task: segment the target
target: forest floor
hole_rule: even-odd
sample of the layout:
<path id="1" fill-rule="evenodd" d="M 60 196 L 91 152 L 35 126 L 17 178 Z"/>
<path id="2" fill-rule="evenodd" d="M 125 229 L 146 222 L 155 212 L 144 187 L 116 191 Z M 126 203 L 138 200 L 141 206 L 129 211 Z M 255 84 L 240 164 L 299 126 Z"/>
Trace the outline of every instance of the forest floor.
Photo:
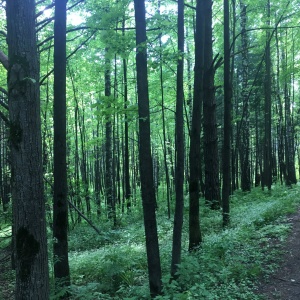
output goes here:
<path id="1" fill-rule="evenodd" d="M 291 231 L 286 241 L 280 247 L 282 248 L 284 255 L 280 258 L 281 264 L 280 262 L 278 269 L 274 273 L 269 276 L 267 280 L 263 281 L 258 288 L 258 294 L 262 294 L 269 300 L 300 300 L 300 208 L 296 213 L 289 216 L 287 220 L 288 223 L 291 224 Z"/>
<path id="2" fill-rule="evenodd" d="M 300 208 L 296 213 L 289 215 L 286 221 L 291 225 L 291 230 L 287 238 L 283 243 L 276 239 L 272 241 L 274 248 L 280 248 L 283 254 L 280 258 L 280 264 L 274 273 L 270 274 L 267 279 L 262 279 L 260 284 L 257 288 L 257 295 L 261 295 L 263 299 L 274 300 L 300 300 L 300 273 L 299 269 L 300 263 Z M 0 300 L 5 300 L 14 299 L 14 276 L 12 271 L 10 271 L 11 265 L 11 254 L 10 247 L 6 247 L 1 249 L 0 250 Z"/>

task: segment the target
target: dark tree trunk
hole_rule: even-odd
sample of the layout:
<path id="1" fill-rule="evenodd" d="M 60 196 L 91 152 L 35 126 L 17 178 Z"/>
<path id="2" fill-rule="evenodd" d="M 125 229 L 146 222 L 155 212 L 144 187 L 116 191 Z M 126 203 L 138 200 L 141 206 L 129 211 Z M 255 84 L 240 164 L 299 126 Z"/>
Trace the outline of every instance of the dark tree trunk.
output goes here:
<path id="1" fill-rule="evenodd" d="M 294 137 L 294 131 L 292 119 L 291 114 L 291 101 L 290 82 L 285 74 L 284 85 L 284 100 L 285 122 L 285 151 L 286 159 L 285 157 L 286 165 L 286 184 L 289 186 L 297 183 L 296 177 L 295 162 Z M 282 57 L 283 73 L 286 74 L 288 66 L 287 65 L 287 53 L 284 48 L 282 51 Z"/>
<path id="2" fill-rule="evenodd" d="M 283 183 L 283 177 L 286 181 L 286 175 L 284 157 L 284 126 L 283 121 L 284 123 L 283 114 L 283 109 L 281 96 L 280 85 L 280 81 L 279 79 L 281 74 L 280 71 L 281 70 L 280 65 L 280 51 L 279 46 L 278 33 L 276 29 L 275 39 L 276 37 L 276 42 L 277 64 L 277 89 L 276 93 L 277 97 L 277 111 L 278 117 L 277 132 L 278 154 L 279 174 L 279 178 L 282 185 Z"/>
<path id="3" fill-rule="evenodd" d="M 243 104 L 243 115 L 241 123 L 241 142 L 239 146 L 240 153 L 241 169 L 241 189 L 244 191 L 251 191 L 250 165 L 250 139 L 249 116 L 250 116 L 249 109 L 249 102 L 248 79 L 248 38 L 246 29 L 247 21 L 247 7 L 245 3 L 241 0 L 240 1 L 240 21 L 241 29 L 242 51 L 241 50 L 242 58 L 242 71 L 241 69 L 242 77 L 242 89 L 241 93 Z"/>
<path id="4" fill-rule="evenodd" d="M 128 212 L 131 208 L 131 189 L 130 185 L 129 158 L 129 134 L 127 110 L 128 96 L 127 67 L 127 60 L 123 58 L 123 64 L 124 86 L 124 106 L 125 114 L 124 135 L 124 171 L 125 193 L 126 205 Z"/>
<path id="5" fill-rule="evenodd" d="M 196 248 L 201 244 L 202 240 L 200 225 L 199 207 L 200 189 L 200 138 L 201 118 L 202 114 L 201 111 L 203 100 L 203 79 L 204 49 L 204 25 L 203 4 L 203 0 L 197 0 L 196 13 L 196 22 L 195 45 L 195 57 L 194 80 L 194 87 L 193 104 L 190 140 L 189 165 L 190 163 L 189 194 L 189 251 L 190 251 Z"/>
<path id="6" fill-rule="evenodd" d="M 203 105 L 204 127 L 204 151 L 205 173 L 205 199 L 212 209 L 218 209 L 220 206 L 220 195 L 219 172 L 219 165 L 218 142 L 217 134 L 216 113 L 215 88 L 214 83 L 215 67 L 216 69 L 215 63 L 213 60 L 213 54 L 212 23 L 212 0 L 204 0 L 204 8 L 205 22 L 204 26 L 205 34 L 204 61 L 203 94 Z"/>
<path id="7" fill-rule="evenodd" d="M 261 183 L 261 167 L 262 169 L 261 162 L 261 155 L 262 151 L 261 151 L 260 135 L 259 129 L 258 118 L 259 103 L 257 100 L 258 103 L 255 107 L 255 150 L 256 151 L 255 158 L 255 187 L 258 187 Z"/>
<path id="8" fill-rule="evenodd" d="M 265 105 L 264 109 L 265 115 L 265 126 L 264 149 L 264 165 L 263 176 L 262 189 L 265 185 L 270 191 L 272 183 L 272 156 L 271 133 L 271 64 L 270 41 L 270 35 L 269 31 L 267 31 L 265 55 L 266 74 L 265 77 Z M 267 25 L 270 26 L 270 1 L 268 0 L 267 9 Z"/>
<path id="9" fill-rule="evenodd" d="M 115 225 L 116 218 L 115 211 L 115 203 L 113 187 L 113 156 L 112 133 L 112 126 L 111 115 L 106 115 L 105 132 L 105 190 L 107 205 L 108 214 L 108 218 L 112 219 Z M 111 71 L 110 60 L 106 58 L 105 63 L 106 66 L 105 71 L 105 95 L 107 98 L 107 108 L 109 109 L 111 106 L 110 102 L 111 92 L 111 77 L 110 73 Z"/>
<path id="10" fill-rule="evenodd" d="M 159 295 L 162 291 L 160 258 L 157 231 L 155 208 L 156 203 L 153 176 L 153 170 L 151 154 L 150 125 L 149 100 L 147 66 L 146 28 L 145 11 L 145 4 L 144 0 L 134 0 L 136 31 L 136 41 L 137 49 L 136 58 L 137 78 L 138 100 L 139 124 L 139 157 L 140 173 L 141 187 L 143 206 L 146 245 L 148 268 L 150 291 L 152 297 Z"/>
<path id="11" fill-rule="evenodd" d="M 176 105 L 176 124 L 175 129 L 176 143 L 175 147 L 176 151 L 176 160 L 175 181 L 176 197 L 174 221 L 172 253 L 171 270 L 171 277 L 176 278 L 176 273 L 181 260 L 181 242 L 182 236 L 183 214 L 183 206 L 184 202 L 183 193 L 184 171 L 184 116 L 183 112 L 184 94 L 183 78 L 184 72 L 184 61 L 183 57 L 184 49 L 184 0 L 179 0 L 178 3 L 178 50 L 180 58 L 178 59 L 177 66 L 177 82 Z"/>
<path id="12" fill-rule="evenodd" d="M 98 140 L 100 135 L 99 134 L 100 121 L 98 120 L 97 119 L 97 123 L 96 134 L 97 142 L 94 149 L 95 155 L 94 170 L 95 174 L 94 178 L 95 200 L 97 208 L 97 216 L 99 217 L 101 214 L 101 195 L 100 197 L 101 191 L 101 183 L 100 164 L 100 148 Z"/>
<path id="13" fill-rule="evenodd" d="M 285 143 L 286 165 L 286 176 L 287 174 L 286 183 L 287 185 L 296 184 L 297 182 L 296 178 L 295 161 L 294 139 L 294 131 L 291 114 L 290 108 L 291 106 L 290 95 L 288 91 L 287 83 L 285 83 L 285 126 L 286 130 L 285 139 Z"/>
<path id="14" fill-rule="evenodd" d="M 6 2 L 7 24 L 7 34 L 9 61 L 8 74 L 8 89 L 10 124 L 10 137 L 12 172 L 12 190 L 15 259 L 16 277 L 15 299 L 39 299 L 43 300 L 49 298 L 49 282 L 46 225 L 44 190 L 43 183 L 41 126 L 40 111 L 39 76 L 39 66 L 36 39 L 35 16 L 35 0 L 10 0 Z"/>
<path id="15" fill-rule="evenodd" d="M 223 164 L 223 178 L 222 197 L 222 201 L 223 227 L 229 225 L 230 217 L 229 218 L 230 208 L 229 199 L 231 188 L 231 170 L 230 166 L 231 156 L 231 111 L 232 107 L 231 102 L 232 92 L 230 68 L 230 31 L 229 22 L 230 18 L 229 9 L 229 5 L 228 0 L 224 0 L 224 133 L 223 152 L 223 156 L 222 160 Z"/>
<path id="16" fill-rule="evenodd" d="M 68 204 L 67 199 L 68 195 L 67 186 L 66 142 L 66 4 L 65 0 L 55 2 L 54 42 L 54 181 L 53 204 L 53 237 L 54 275 L 57 292 L 59 292 L 59 289 L 70 285 L 70 277 L 68 257 Z M 67 294 L 61 298 L 68 298 Z"/>

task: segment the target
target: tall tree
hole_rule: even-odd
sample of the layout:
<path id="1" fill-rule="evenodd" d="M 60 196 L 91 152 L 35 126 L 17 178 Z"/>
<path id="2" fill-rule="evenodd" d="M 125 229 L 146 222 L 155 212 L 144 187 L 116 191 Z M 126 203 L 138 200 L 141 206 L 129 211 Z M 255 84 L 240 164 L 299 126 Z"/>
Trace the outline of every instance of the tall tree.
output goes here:
<path id="1" fill-rule="evenodd" d="M 130 176 L 129 167 L 130 169 L 129 160 L 129 133 L 128 114 L 127 110 L 128 96 L 128 90 L 127 69 L 127 60 L 125 57 L 123 60 L 123 69 L 124 91 L 124 111 L 125 115 L 124 120 L 124 168 L 123 166 L 124 172 L 124 179 L 125 195 L 127 210 L 130 210 L 131 206 L 131 193 L 130 180 Z M 123 29 L 123 33 L 124 35 L 124 31 Z M 124 29 L 124 24 L 123 27 Z"/>
<path id="2" fill-rule="evenodd" d="M 35 0 L 8 0 L 6 3 L 8 55 L 9 59 L 8 74 L 8 90 L 10 125 L 11 162 L 12 166 L 12 188 L 13 210 L 14 237 L 16 280 L 15 299 L 49 299 L 49 285 L 48 262 L 46 230 L 45 205 L 43 181 L 41 135 L 40 104 L 39 77 L 39 62 L 36 43 L 35 12 Z"/>
<path id="3" fill-rule="evenodd" d="M 108 217 L 111 218 L 116 224 L 115 204 L 113 185 L 113 153 L 112 148 L 113 150 L 112 137 L 112 124 L 111 115 L 107 114 L 106 116 L 105 131 L 105 188 L 106 199 L 107 201 Z M 111 62 L 108 56 L 108 49 L 106 49 L 105 70 L 105 93 L 107 104 L 108 110 L 111 106 L 111 73 L 110 75 L 111 69 Z"/>
<path id="4" fill-rule="evenodd" d="M 190 142 L 189 161 L 190 167 L 189 190 L 189 252 L 199 246 L 202 241 L 200 226 L 199 206 L 200 188 L 200 134 L 203 98 L 203 76 L 204 54 L 204 21 L 203 0 L 197 0 L 196 9 L 196 21 L 195 44 L 195 56 L 194 79 L 194 86 L 193 101 L 192 116 L 190 138 Z"/>
<path id="5" fill-rule="evenodd" d="M 147 47 L 145 11 L 145 4 L 144 0 L 134 0 L 136 31 L 136 43 L 137 47 L 136 58 L 137 83 L 138 101 L 139 125 L 139 160 L 141 187 L 142 199 L 143 204 L 144 222 L 146 241 L 146 245 L 148 268 L 150 291 L 151 296 L 154 297 L 161 293 L 162 289 L 161 278 L 161 270 L 159 250 L 157 231 L 156 214 L 155 212 L 156 202 L 155 192 L 153 176 L 153 169 L 151 153 L 150 122 L 149 99 L 147 65 Z"/>
<path id="6" fill-rule="evenodd" d="M 223 165 L 223 176 L 222 199 L 222 206 L 223 222 L 223 226 L 228 226 L 230 218 L 229 217 L 230 208 L 229 201 L 229 197 L 231 189 L 231 170 L 230 166 L 231 156 L 231 106 L 232 88 L 231 84 L 230 61 L 230 31 L 229 22 L 230 18 L 229 5 L 229 0 L 224 0 L 223 4 L 224 8 L 224 130 L 223 153 L 222 161 Z"/>
<path id="7" fill-rule="evenodd" d="M 266 36 L 265 61 L 265 67 L 266 69 L 264 86 L 265 94 L 264 112 L 265 114 L 265 123 L 264 130 L 265 128 L 264 143 L 264 165 L 262 183 L 262 189 L 265 185 L 270 191 L 272 183 L 272 156 L 271 133 L 271 53 L 270 44 L 271 36 L 268 30 Z M 267 26 L 270 26 L 270 0 L 267 0 Z"/>
<path id="8" fill-rule="evenodd" d="M 175 279 L 178 266 L 181 261 L 181 240 L 182 236 L 183 214 L 183 206 L 184 202 L 183 193 L 184 169 L 184 123 L 183 114 L 184 92 L 183 78 L 184 72 L 184 56 L 183 58 L 184 50 L 184 0 L 178 0 L 178 22 L 177 26 L 178 30 L 178 55 L 179 57 L 177 65 L 177 83 L 176 106 L 176 126 L 175 131 L 176 141 L 176 158 L 175 181 L 175 186 L 176 198 L 174 219 L 173 240 L 172 252 L 171 271 L 171 277 Z"/>
<path id="9" fill-rule="evenodd" d="M 243 108 L 241 126 L 241 142 L 239 146 L 240 153 L 241 167 L 241 189 L 244 191 L 251 191 L 250 162 L 250 139 L 249 116 L 250 116 L 249 109 L 249 102 L 248 79 L 248 46 L 247 23 L 247 5 L 241 0 L 240 1 L 240 15 L 241 37 L 241 46 L 242 64 L 241 71 L 242 89 L 241 93 L 243 104 Z"/>
<path id="10" fill-rule="evenodd" d="M 212 0 L 203 0 L 203 7 L 205 19 L 204 20 L 204 28 L 205 32 L 204 39 L 205 43 L 204 52 L 204 66 L 203 89 L 203 94 L 204 140 L 204 151 L 205 173 L 205 199 L 212 209 L 218 209 L 220 206 L 220 195 L 219 172 L 219 165 L 218 142 L 216 116 L 216 109 L 215 90 L 214 81 L 215 71 L 218 65 L 216 61 L 216 56 L 213 60 L 213 47 L 212 24 Z"/>
<path id="11" fill-rule="evenodd" d="M 287 72 L 288 57 L 287 52 L 287 44 L 285 48 L 282 49 L 282 70 L 284 74 L 284 104 L 285 126 L 285 151 L 286 159 L 285 157 L 286 165 L 286 185 L 297 184 L 295 165 L 294 134 L 294 129 L 293 120 L 291 112 L 291 90 L 290 92 L 291 86 L 290 81 L 291 79 Z M 287 39 L 287 31 L 285 34 L 285 39 Z"/>
<path id="12" fill-rule="evenodd" d="M 57 291 L 61 288 L 70 284 L 70 277 L 68 257 L 68 204 L 67 195 L 68 197 L 67 185 L 66 130 L 66 6 L 67 0 L 55 1 L 54 39 L 54 126 L 54 181 L 53 204 L 53 235 L 54 241 L 53 245 L 54 265 L 54 275 Z"/>

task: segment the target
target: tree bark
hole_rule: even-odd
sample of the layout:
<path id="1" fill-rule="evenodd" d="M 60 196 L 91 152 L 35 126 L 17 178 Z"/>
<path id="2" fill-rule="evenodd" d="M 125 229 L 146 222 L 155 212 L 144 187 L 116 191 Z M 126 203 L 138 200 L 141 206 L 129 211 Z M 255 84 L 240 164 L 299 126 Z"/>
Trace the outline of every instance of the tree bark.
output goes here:
<path id="1" fill-rule="evenodd" d="M 247 21 L 247 7 L 245 3 L 241 0 L 240 1 L 240 19 L 242 47 L 241 51 L 242 59 L 242 71 L 241 69 L 242 77 L 242 89 L 241 93 L 243 104 L 243 114 L 241 124 L 241 142 L 239 146 L 240 153 L 241 167 L 241 189 L 244 191 L 251 191 L 250 165 L 250 136 L 249 119 L 250 115 L 249 110 L 249 102 L 248 79 L 248 38 L 246 29 Z"/>
<path id="2" fill-rule="evenodd" d="M 217 134 L 216 113 L 215 88 L 214 84 L 215 64 L 213 57 L 212 22 L 212 0 L 204 0 L 203 8 L 205 17 L 204 26 L 205 33 L 204 62 L 203 93 L 204 93 L 203 102 L 204 130 L 204 150 L 205 172 L 205 196 L 206 202 L 210 205 L 211 209 L 218 209 L 220 206 L 220 194 L 219 171 L 219 165 L 218 142 Z"/>
<path id="3" fill-rule="evenodd" d="M 191 126 L 190 141 L 189 164 L 190 164 L 189 193 L 189 251 L 190 251 L 196 248 L 201 244 L 202 240 L 200 225 L 199 205 L 200 191 L 200 138 L 201 118 L 202 114 L 201 112 L 203 101 L 203 75 L 204 53 L 204 25 L 203 4 L 203 0 L 197 0 L 196 13 L 196 23 L 195 46 L 195 57 L 194 80 L 194 86 L 193 105 Z"/>
<path id="4" fill-rule="evenodd" d="M 262 189 L 265 185 L 270 191 L 272 183 L 272 158 L 271 135 L 271 64 L 270 41 L 270 34 L 268 30 L 267 33 L 266 39 L 265 60 L 266 71 L 265 78 L 265 104 L 264 108 L 265 116 L 265 125 L 264 148 L 264 165 L 263 176 Z M 267 25 L 270 26 L 270 1 L 268 0 L 267 7 Z"/>
<path id="5" fill-rule="evenodd" d="M 105 189 L 106 199 L 107 203 L 108 217 L 114 221 L 114 226 L 116 221 L 115 208 L 115 203 L 113 187 L 113 155 L 112 132 L 112 126 L 111 115 L 107 113 L 106 117 L 105 130 Z M 111 78 L 110 71 L 111 73 L 110 59 L 106 58 L 105 63 L 105 94 L 107 101 L 107 107 L 109 110 L 111 106 L 109 97 L 111 97 Z M 108 51 L 106 48 L 106 52 Z"/>
<path id="6" fill-rule="evenodd" d="M 222 199 L 222 205 L 223 225 L 224 227 L 229 225 L 230 217 L 229 215 L 230 211 L 230 206 L 229 199 L 231 188 L 231 170 L 230 166 L 231 156 L 231 108 L 232 110 L 231 102 L 232 92 L 230 68 L 230 31 L 229 22 L 230 18 L 229 9 L 229 5 L 228 0 L 224 0 L 224 65 L 224 133 L 223 152 L 223 156 L 222 160 L 223 164 L 223 176 Z"/>
<path id="7" fill-rule="evenodd" d="M 53 245 L 54 267 L 54 276 L 57 293 L 62 288 L 70 285 L 70 275 L 68 257 L 68 200 L 67 181 L 66 124 L 66 4 L 67 0 L 55 1 L 54 43 L 54 181 L 53 204 L 53 235 L 54 241 Z M 68 298 L 67 292 L 62 298 Z"/>
<path id="8" fill-rule="evenodd" d="M 6 2 L 7 24 L 7 33 L 9 64 L 8 71 L 8 89 L 10 124 L 10 137 L 12 172 L 12 190 L 15 259 L 16 275 L 15 299 L 39 299 L 44 300 L 49 298 L 49 281 L 45 210 L 45 205 L 43 181 L 41 135 L 39 76 L 39 67 L 36 41 L 35 18 L 35 0 L 10 0 Z"/>
<path id="9" fill-rule="evenodd" d="M 171 278 L 177 278 L 176 272 L 181 261 L 181 242 L 182 236 L 183 214 L 184 197 L 183 196 L 184 168 L 184 117 L 183 119 L 184 88 L 183 83 L 184 67 L 184 0 L 178 0 L 178 52 L 179 58 L 177 64 L 177 80 L 176 103 L 176 114 L 175 127 L 176 143 L 175 147 L 176 151 L 176 160 L 175 183 L 176 198 L 174 219 L 173 238 L 172 252 L 171 271 Z"/>
<path id="10" fill-rule="evenodd" d="M 153 170 L 151 154 L 150 123 L 149 100 L 148 84 L 147 65 L 146 28 L 145 11 L 145 4 L 144 0 L 134 0 L 136 31 L 136 40 L 137 50 L 136 57 L 137 79 L 138 101 L 139 123 L 139 160 L 141 187 L 143 207 L 147 257 L 150 291 L 151 296 L 154 297 L 162 293 L 161 270 L 156 219 L 155 208 L 156 204 L 155 191 L 153 177 Z"/>

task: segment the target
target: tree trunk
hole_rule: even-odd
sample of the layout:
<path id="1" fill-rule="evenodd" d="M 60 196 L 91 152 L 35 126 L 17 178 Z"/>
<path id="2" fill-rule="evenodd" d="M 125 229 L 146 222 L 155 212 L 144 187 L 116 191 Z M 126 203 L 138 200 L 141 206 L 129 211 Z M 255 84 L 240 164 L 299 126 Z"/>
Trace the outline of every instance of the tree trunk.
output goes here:
<path id="1" fill-rule="evenodd" d="M 272 183 L 272 158 L 271 135 L 271 64 L 270 41 L 270 34 L 268 30 L 267 33 L 266 39 L 265 60 L 266 69 L 265 82 L 265 105 L 264 109 L 265 115 L 265 126 L 264 149 L 264 165 L 263 176 L 262 189 L 265 185 L 270 191 Z M 267 9 L 267 25 L 270 26 L 270 1 L 268 0 Z"/>
<path id="2" fill-rule="evenodd" d="M 116 217 L 115 212 L 115 202 L 113 190 L 113 156 L 112 133 L 112 126 L 111 115 L 107 113 L 106 117 L 105 130 L 105 191 L 107 204 L 108 218 L 114 220 L 114 225 Z M 112 100 L 108 97 L 111 97 L 111 78 L 110 71 L 111 73 L 110 59 L 106 59 L 105 62 L 106 67 L 105 68 L 105 93 L 107 104 L 108 110 L 111 106 L 110 101 Z"/>
<path id="3" fill-rule="evenodd" d="M 70 283 L 70 277 L 68 257 L 68 204 L 67 199 L 68 195 L 67 186 L 66 142 L 66 4 L 66 0 L 55 2 L 54 42 L 54 181 L 53 204 L 53 237 L 54 275 L 56 288 L 58 293 L 60 288 L 67 287 Z M 67 294 L 61 298 L 68 298 Z"/>
<path id="4" fill-rule="evenodd" d="M 201 116 L 202 116 L 201 111 L 203 100 L 203 79 L 204 49 L 204 25 L 203 4 L 203 0 L 197 0 L 196 13 L 196 23 L 195 46 L 195 57 L 194 80 L 194 88 L 192 117 L 190 139 L 189 165 L 190 163 L 189 194 L 189 251 L 190 251 L 196 248 L 201 244 L 202 240 L 200 225 L 199 207 L 200 189 L 200 138 Z"/>
<path id="5" fill-rule="evenodd" d="M 283 121 L 284 123 L 283 114 L 283 108 L 281 96 L 280 85 L 280 81 L 279 79 L 281 74 L 280 71 L 281 70 L 280 65 L 280 52 L 279 45 L 278 32 L 276 29 L 275 39 L 276 37 L 276 42 L 277 64 L 277 85 L 276 89 L 277 101 L 277 111 L 278 117 L 277 132 L 278 154 L 279 174 L 279 178 L 282 185 L 283 183 L 283 177 L 286 181 L 286 175 L 284 157 L 284 126 Z"/>
<path id="6" fill-rule="evenodd" d="M 10 124 L 10 137 L 12 172 L 12 190 L 15 259 L 16 273 L 16 280 L 15 299 L 38 299 L 44 300 L 49 298 L 49 282 L 46 225 L 44 190 L 43 184 L 42 155 L 39 82 L 39 67 L 36 40 L 35 15 L 35 0 L 10 0 L 6 2 L 7 22 L 7 35 L 9 59 L 8 78 L 8 89 Z"/>
<path id="7" fill-rule="evenodd" d="M 139 159 L 141 186 L 145 229 L 146 245 L 148 268 L 150 291 L 151 296 L 154 297 L 162 293 L 161 270 L 157 230 L 155 207 L 156 203 L 153 176 L 153 170 L 151 154 L 150 124 L 149 101 L 147 66 L 146 28 L 145 11 L 145 4 L 144 0 L 134 0 L 136 28 L 136 43 L 137 47 L 136 58 L 137 78 L 138 100 L 139 124 Z"/>
<path id="8" fill-rule="evenodd" d="M 229 9 L 229 5 L 228 0 L 224 0 L 224 133 L 223 152 L 223 156 L 222 160 L 223 164 L 223 177 L 222 200 L 223 227 L 228 226 L 230 220 L 229 216 L 230 208 L 229 203 L 229 199 L 231 188 L 231 170 L 230 166 L 231 156 L 231 108 L 232 110 L 231 102 L 232 92 L 230 68 L 230 31 L 229 22 L 230 18 Z"/>
<path id="9" fill-rule="evenodd" d="M 129 134 L 127 110 L 128 96 L 127 67 L 127 60 L 123 58 L 123 62 L 124 90 L 124 108 L 125 114 L 124 135 L 124 173 L 125 191 L 125 195 L 127 211 L 131 210 L 131 191 L 130 182 L 129 161 Z"/>
<path id="10" fill-rule="evenodd" d="M 175 147 L 176 151 L 176 165 L 175 178 L 176 198 L 174 219 L 173 238 L 172 252 L 171 271 L 171 278 L 177 278 L 176 272 L 181 261 L 181 242 L 182 236 L 183 214 L 183 208 L 184 200 L 183 193 L 184 171 L 184 116 L 183 112 L 184 92 L 183 78 L 184 72 L 184 60 L 183 56 L 184 52 L 184 0 L 179 0 L 178 3 L 178 46 L 179 58 L 177 64 L 177 81 L 176 104 L 176 118 L 175 122 L 176 124 L 175 129 L 176 143 Z"/>
<path id="11" fill-rule="evenodd" d="M 213 50 L 212 46 L 213 42 L 212 37 L 212 0 L 204 0 L 204 8 L 203 8 L 205 17 L 204 28 L 205 32 L 204 63 L 203 92 L 204 93 L 203 102 L 204 130 L 204 150 L 205 172 L 205 196 L 206 202 L 210 205 L 211 209 L 218 209 L 220 206 L 220 196 L 219 173 L 219 161 L 217 132 L 216 115 L 215 88 L 214 83 L 215 67 L 215 63 L 213 60 Z"/>
<path id="12" fill-rule="evenodd" d="M 251 191 L 250 165 L 250 139 L 249 116 L 249 102 L 248 79 L 248 38 L 246 29 L 247 21 L 247 7 L 245 3 L 241 0 L 240 1 L 240 16 L 242 51 L 241 50 L 242 58 L 242 79 L 242 89 L 241 93 L 243 104 L 243 112 L 241 124 L 241 142 L 239 146 L 240 153 L 241 167 L 241 187 L 242 191 Z"/>

